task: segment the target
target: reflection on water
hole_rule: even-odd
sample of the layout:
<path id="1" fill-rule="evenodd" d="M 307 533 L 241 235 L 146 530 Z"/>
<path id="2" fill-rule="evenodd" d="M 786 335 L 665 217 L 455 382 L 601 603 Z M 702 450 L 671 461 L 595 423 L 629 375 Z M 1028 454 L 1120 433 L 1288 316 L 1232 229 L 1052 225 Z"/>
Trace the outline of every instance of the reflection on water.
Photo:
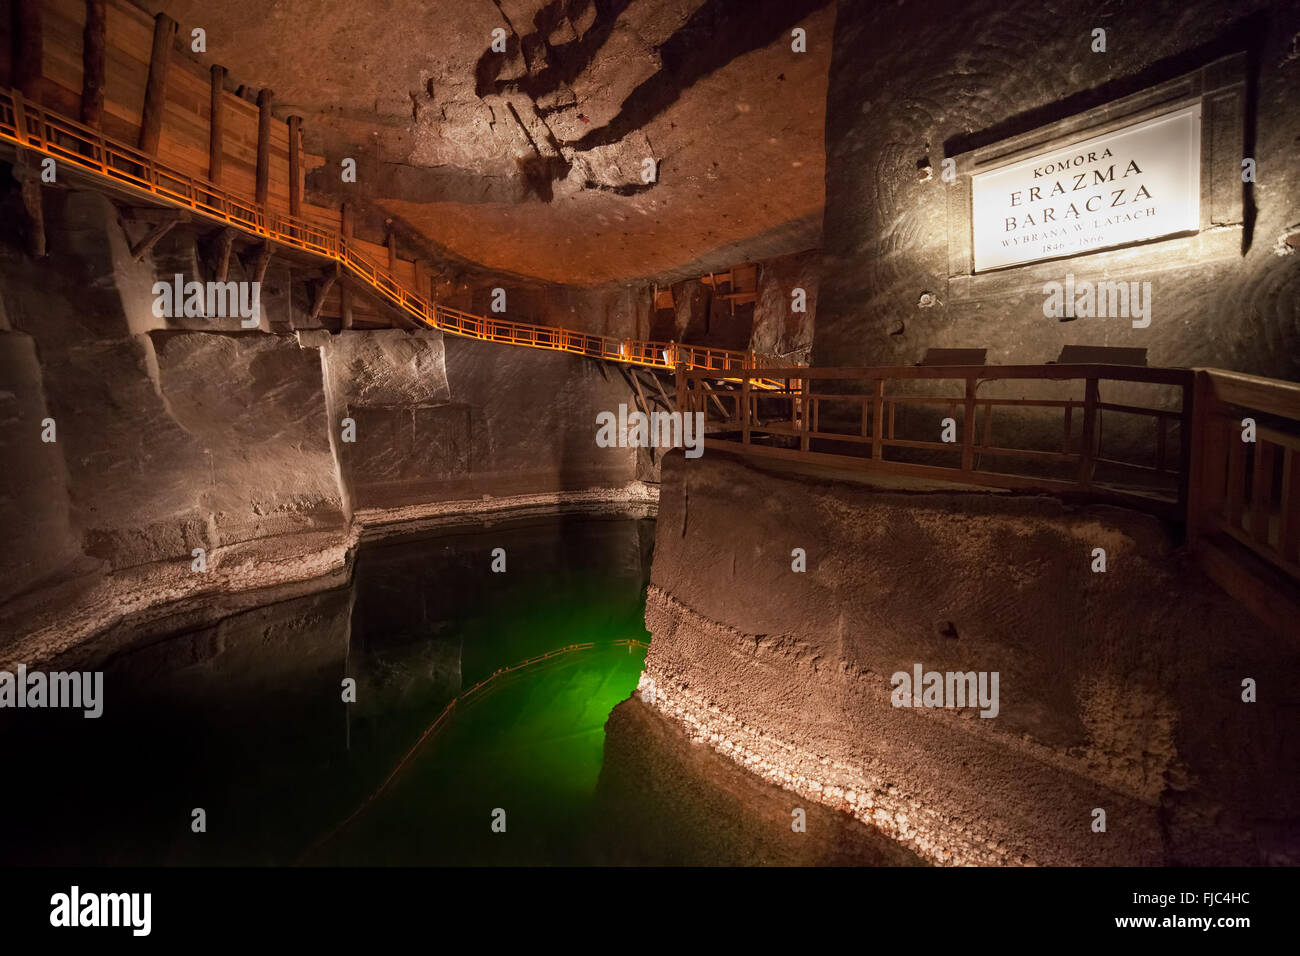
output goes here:
<path id="1" fill-rule="evenodd" d="M 0 749 L 7 772 L 0 809 L 14 825 L 0 850 L 0 862 L 45 863 L 392 865 L 415 864 L 727 864 L 908 863 L 916 858 L 840 813 L 809 806 L 807 834 L 790 830 L 791 811 L 800 801 L 687 738 L 680 728 L 630 696 L 644 664 L 644 605 L 654 533 L 651 521 L 575 518 L 486 527 L 361 549 L 350 587 L 242 612 L 212 626 L 134 645 L 105 665 L 103 717 L 93 721 L 66 712 L 0 710 Z M 591 646 L 498 674 L 516 663 L 579 643 Z M 454 698 L 451 715 L 424 743 L 417 743 Z M 505 549 L 506 573 L 490 571 L 496 548 Z M 347 681 L 355 681 L 355 704 L 342 701 Z M 193 832 L 198 809 L 206 830 Z"/>
<path id="2" fill-rule="evenodd" d="M 21 786 L 10 776 L 2 797 L 6 818 L 26 824 L 0 854 L 5 861 L 55 863 L 291 863 L 373 792 L 452 697 L 500 668 L 573 642 L 647 638 L 642 620 L 654 526 L 647 520 L 556 519 L 519 525 L 500 525 L 361 549 L 351 587 L 268 606 L 119 654 L 105 667 L 105 716 L 93 721 L 54 711 L 0 711 L 0 744 L 9 767 L 23 767 Z M 392 791 L 399 800 L 377 802 L 360 822 L 378 835 L 359 844 L 348 832 L 326 850 L 351 862 L 476 862 L 435 842 L 413 840 L 429 821 L 452 821 L 462 828 L 476 803 L 481 767 L 421 792 L 427 769 L 452 767 L 441 751 L 471 755 L 481 764 L 497 759 L 496 787 L 551 778 L 565 791 L 573 774 L 563 766 L 540 778 L 519 756 L 537 757 L 520 736 L 494 752 L 490 742 L 511 726 L 541 729 L 550 695 L 553 731 L 576 742 L 551 758 L 598 769 L 605 716 L 635 688 L 641 658 L 622 649 L 620 658 L 592 651 L 514 681 L 522 686 L 539 679 L 532 711 L 511 721 L 500 701 L 518 700 L 504 685 L 474 707 L 489 718 L 476 731 L 461 717 L 417 754 Z M 506 573 L 489 570 L 495 547 L 506 550 Z M 343 679 L 356 682 L 356 704 L 343 704 Z M 193 810 L 203 809 L 207 832 L 192 833 Z M 519 830 L 531 811 L 516 801 Z M 544 792 L 534 804 L 564 802 Z M 578 723 L 561 731 L 565 715 Z"/>

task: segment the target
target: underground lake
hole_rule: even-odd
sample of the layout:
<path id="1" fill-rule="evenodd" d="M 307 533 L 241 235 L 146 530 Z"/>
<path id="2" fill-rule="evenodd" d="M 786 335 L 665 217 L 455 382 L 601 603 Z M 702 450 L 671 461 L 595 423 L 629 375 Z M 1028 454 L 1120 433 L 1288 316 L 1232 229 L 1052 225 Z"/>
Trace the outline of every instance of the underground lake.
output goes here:
<path id="1" fill-rule="evenodd" d="M 88 720 L 77 710 L 0 711 L 0 747 L 28 784 L 4 793 L 11 819 L 25 820 L 1 854 L 12 862 L 171 865 L 582 865 L 914 862 L 911 854 L 846 816 L 819 806 L 807 807 L 810 834 L 791 832 L 791 813 L 799 798 L 754 777 L 685 734 L 635 696 L 649 640 L 643 617 L 654 544 L 653 519 L 562 516 L 471 526 L 360 546 L 347 586 L 247 610 L 206 626 L 130 642 L 103 662 L 102 715 Z"/>

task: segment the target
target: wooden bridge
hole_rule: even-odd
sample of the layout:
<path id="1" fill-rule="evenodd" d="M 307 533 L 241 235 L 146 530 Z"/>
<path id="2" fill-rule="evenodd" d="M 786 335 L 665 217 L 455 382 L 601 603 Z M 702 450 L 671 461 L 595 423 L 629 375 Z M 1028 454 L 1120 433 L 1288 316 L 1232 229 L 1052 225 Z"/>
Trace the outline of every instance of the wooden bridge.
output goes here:
<path id="1" fill-rule="evenodd" d="M 262 270 L 272 244 L 332 261 L 419 324 L 446 333 L 510 345 L 566 352 L 617 363 L 672 371 L 679 365 L 697 371 L 726 374 L 772 362 L 751 351 L 728 350 L 672 342 L 620 339 L 573 330 L 472 314 L 437 304 L 413 290 L 390 271 L 370 259 L 339 231 L 303 218 L 271 212 L 266 205 L 235 194 L 204 179 L 160 162 L 153 156 L 41 106 L 26 102 L 17 90 L 0 91 L 0 139 L 55 160 L 61 167 L 90 175 L 97 186 L 180 210 L 268 244 Z M 174 220 L 166 220 L 155 228 L 155 236 L 165 231 Z"/>

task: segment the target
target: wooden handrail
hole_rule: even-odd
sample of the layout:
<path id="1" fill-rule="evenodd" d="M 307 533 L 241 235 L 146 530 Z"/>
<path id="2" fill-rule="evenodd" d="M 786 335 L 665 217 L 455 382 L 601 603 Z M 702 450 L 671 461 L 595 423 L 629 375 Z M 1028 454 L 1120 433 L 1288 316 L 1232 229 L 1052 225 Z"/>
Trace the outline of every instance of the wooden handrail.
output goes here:
<path id="1" fill-rule="evenodd" d="M 717 426 L 705 443 L 760 457 L 972 485 L 1078 494 L 1132 505 L 1173 519 L 1184 517 L 1190 435 L 1180 430 L 1178 457 L 1167 454 L 1169 422 L 1188 420 L 1194 378 L 1191 370 L 1086 364 L 1025 366 L 922 366 L 835 368 L 770 367 L 737 372 L 739 387 L 726 391 L 710 386 L 707 374 L 688 370 L 679 375 L 678 409 L 685 412 L 704 412 Z M 1062 439 L 1057 449 L 997 445 L 990 438 L 993 409 L 1063 413 Z M 1100 417 L 1106 411 L 1148 417 L 1154 428 L 1154 465 L 1102 456 Z M 961 425 L 949 443 L 932 434 L 898 434 L 895 415 L 900 407 L 945 407 Z M 980 397 L 979 386 L 992 381 L 1080 382 L 1083 397 L 1025 399 Z M 1177 408 L 1102 402 L 1102 383 L 1167 386 L 1178 396 Z M 961 384 L 959 395 L 914 394 L 897 390 L 903 384 L 947 380 Z M 956 457 L 952 465 L 887 458 L 890 451 Z M 832 411 L 838 406 L 847 429 L 834 429 L 823 406 Z M 1072 429 L 1073 411 L 1082 410 L 1082 429 Z M 761 379 L 765 390 L 757 395 L 748 390 Z M 989 458 L 1004 464 L 995 470 L 984 465 Z M 852 388 L 837 394 L 831 387 Z"/>
<path id="2" fill-rule="evenodd" d="M 747 351 L 726 350 L 668 342 L 617 339 L 585 332 L 466 313 L 427 300 L 351 245 L 334 225 L 317 223 L 294 216 L 272 214 L 265 206 L 200 177 L 168 166 L 155 157 L 44 107 L 26 102 L 16 89 L 0 90 L 0 139 L 65 162 L 80 171 L 111 182 L 114 187 L 144 194 L 155 201 L 177 206 L 259 238 L 333 260 L 422 325 L 451 334 L 511 345 L 563 352 L 620 363 L 669 370 L 681 363 L 690 369 L 730 373 L 740 369 L 774 364 L 776 360 Z"/>
<path id="3" fill-rule="evenodd" d="M 1216 369 L 1197 369 L 1196 406 L 1196 455 L 1194 460 L 1189 527 L 1198 543 L 1216 534 L 1226 536 L 1294 579 L 1300 581 L 1300 384 Z"/>

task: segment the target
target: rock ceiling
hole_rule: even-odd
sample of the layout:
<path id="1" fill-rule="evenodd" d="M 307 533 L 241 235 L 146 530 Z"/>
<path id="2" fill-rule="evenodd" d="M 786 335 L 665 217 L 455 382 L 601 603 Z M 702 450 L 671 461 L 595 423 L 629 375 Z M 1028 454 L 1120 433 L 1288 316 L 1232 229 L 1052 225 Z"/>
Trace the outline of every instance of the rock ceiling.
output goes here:
<path id="1" fill-rule="evenodd" d="M 143 5 L 208 32 L 206 61 L 223 63 L 237 82 L 274 89 L 277 114 L 302 114 L 306 148 L 327 158 L 309 180 L 309 191 L 333 193 L 338 158 L 357 158 L 360 189 L 390 215 L 454 255 L 506 272 L 587 286 L 621 279 L 677 277 L 819 245 L 823 199 L 825 97 L 835 9 L 829 0 L 509 0 L 229 0 L 217 6 L 201 0 L 166 0 Z M 792 51 L 791 30 L 806 30 L 807 52 Z"/>

